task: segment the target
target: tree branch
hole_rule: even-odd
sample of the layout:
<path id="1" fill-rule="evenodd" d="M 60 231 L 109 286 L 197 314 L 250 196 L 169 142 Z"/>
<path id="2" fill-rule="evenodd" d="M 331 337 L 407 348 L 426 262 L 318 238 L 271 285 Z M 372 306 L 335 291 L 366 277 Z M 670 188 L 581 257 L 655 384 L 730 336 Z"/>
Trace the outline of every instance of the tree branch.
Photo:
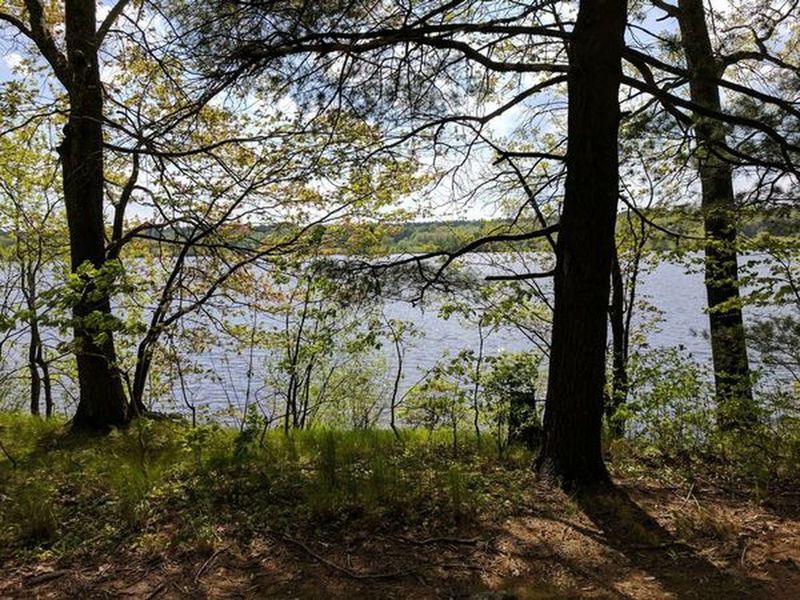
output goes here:
<path id="1" fill-rule="evenodd" d="M 30 27 L 28 37 L 34 41 L 43 57 L 50 65 L 56 77 L 68 91 L 72 88 L 72 83 L 67 60 L 65 56 L 58 48 L 47 24 L 43 5 L 40 0 L 25 0 L 24 3 L 29 15 Z"/>
<path id="2" fill-rule="evenodd" d="M 130 0 L 118 0 L 107 15 L 100 26 L 96 34 L 96 47 L 100 47 L 111 28 L 130 2 Z"/>
<path id="3" fill-rule="evenodd" d="M 487 281 L 517 281 L 549 278 L 555 276 L 555 270 L 549 270 L 551 271 L 532 273 L 513 274 L 505 275 L 495 275 L 487 276 L 483 279 Z"/>

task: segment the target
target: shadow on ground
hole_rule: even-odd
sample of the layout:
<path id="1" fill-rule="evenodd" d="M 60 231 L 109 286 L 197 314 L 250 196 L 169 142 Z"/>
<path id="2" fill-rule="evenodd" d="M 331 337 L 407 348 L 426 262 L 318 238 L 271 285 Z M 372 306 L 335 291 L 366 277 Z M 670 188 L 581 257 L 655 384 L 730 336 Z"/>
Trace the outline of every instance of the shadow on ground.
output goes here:
<path id="1" fill-rule="evenodd" d="M 596 494 L 579 496 L 578 503 L 585 515 L 603 532 L 606 543 L 627 558 L 633 566 L 646 572 L 657 579 L 663 589 L 677 598 L 697 598 L 702 600 L 752 598 L 765 598 L 769 594 L 757 580 L 722 570 L 684 543 L 675 538 L 670 532 L 660 525 L 631 498 L 624 489 L 617 489 Z"/>

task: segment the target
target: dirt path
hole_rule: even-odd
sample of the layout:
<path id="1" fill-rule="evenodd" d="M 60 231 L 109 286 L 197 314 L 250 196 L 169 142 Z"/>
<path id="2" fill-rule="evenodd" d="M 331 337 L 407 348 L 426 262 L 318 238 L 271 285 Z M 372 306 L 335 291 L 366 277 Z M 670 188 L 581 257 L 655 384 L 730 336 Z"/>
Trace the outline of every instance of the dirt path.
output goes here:
<path id="1" fill-rule="evenodd" d="M 576 502 L 550 489 L 534 489 L 524 507 L 511 517 L 498 522 L 486 514 L 479 526 L 443 538 L 404 530 L 401 523 L 385 523 L 381 531 L 323 531 L 294 536 L 268 530 L 248 540 L 238 539 L 234 531 L 219 532 L 223 541 L 207 553 L 149 553 L 140 548 L 120 548 L 111 556 L 88 555 L 68 565 L 42 559 L 39 563 L 4 564 L 0 581 L 0 598 L 462 598 L 509 599 L 572 598 L 647 599 L 682 598 L 712 599 L 761 598 L 795 600 L 800 597 L 800 512 L 792 497 L 782 498 L 782 506 L 747 502 L 694 486 L 687 491 L 649 484 L 620 484 L 621 494 L 588 503 Z"/>

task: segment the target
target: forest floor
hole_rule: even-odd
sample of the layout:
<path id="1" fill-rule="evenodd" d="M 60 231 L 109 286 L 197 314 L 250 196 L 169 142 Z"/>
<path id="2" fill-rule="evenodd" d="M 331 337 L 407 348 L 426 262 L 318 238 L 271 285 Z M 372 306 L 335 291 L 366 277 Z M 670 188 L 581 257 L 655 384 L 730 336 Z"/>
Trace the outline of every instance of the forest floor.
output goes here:
<path id="1" fill-rule="evenodd" d="M 217 433 L 200 436 L 203 446 L 238 455 L 235 461 L 209 452 L 201 461 L 186 444 L 195 437 L 148 428 L 98 440 L 53 444 L 53 430 L 28 426 L 25 435 L 12 433 L 0 414 L 0 439 L 11 457 L 0 461 L 0 598 L 520 598 L 732 599 L 743 598 L 800 599 L 800 494 L 791 488 L 758 494 L 715 476 L 631 462 L 614 465 L 616 492 L 588 497 L 573 497 L 536 482 L 530 473 L 529 456 L 522 452 L 500 459 L 465 449 L 452 456 L 432 440 L 408 442 L 400 450 L 387 434 L 305 434 L 289 445 L 272 436 L 244 457 L 236 438 Z"/>

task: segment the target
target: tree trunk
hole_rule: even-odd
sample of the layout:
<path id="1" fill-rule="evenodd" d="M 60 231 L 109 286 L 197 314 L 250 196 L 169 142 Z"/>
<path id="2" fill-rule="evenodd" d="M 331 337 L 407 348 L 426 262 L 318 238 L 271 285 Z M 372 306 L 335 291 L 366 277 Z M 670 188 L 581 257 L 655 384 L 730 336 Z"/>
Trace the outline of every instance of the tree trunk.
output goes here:
<path id="1" fill-rule="evenodd" d="M 38 346 L 39 342 L 38 327 L 33 321 L 30 328 L 30 337 L 28 359 L 28 367 L 30 375 L 30 410 L 31 414 L 36 416 L 40 415 L 40 402 L 42 383 L 36 360 Z"/>
<path id="2" fill-rule="evenodd" d="M 622 74 L 621 61 L 627 13 L 627 0 L 581 0 L 570 48 L 567 171 L 564 203 L 556 249 L 555 298 L 548 386 L 544 423 L 544 439 L 537 466 L 541 477 L 559 482 L 565 488 L 585 487 L 608 482 L 608 475 L 602 458 L 601 437 L 605 375 L 605 357 L 611 265 L 615 241 L 615 227 L 618 193 L 618 130 L 620 115 L 618 94 Z"/>
<path id="3" fill-rule="evenodd" d="M 402 379 L 404 354 L 400 342 L 399 334 L 392 325 L 391 321 L 386 321 L 392 336 L 397 360 L 397 368 L 393 384 L 392 392 L 390 400 L 390 426 L 397 440 L 401 439 L 396 423 L 397 401 L 399 391 L 399 387 Z"/>
<path id="4" fill-rule="evenodd" d="M 142 415 L 148 411 L 144 403 L 144 395 L 152 359 L 152 349 L 155 343 L 152 335 L 148 334 L 140 343 L 137 350 L 137 358 L 134 373 L 134 378 L 131 393 L 130 409 L 133 415 Z"/>
<path id="5" fill-rule="evenodd" d="M 625 326 L 624 283 L 616 249 L 612 261 L 611 290 L 611 303 L 609 309 L 609 316 L 612 332 L 612 382 L 610 392 L 606 402 L 605 410 L 607 422 L 612 435 L 617 438 L 623 437 L 625 429 L 624 420 L 616 415 L 617 411 L 625 402 L 627 398 L 628 385 L 626 339 L 628 333 Z"/>
<path id="6" fill-rule="evenodd" d="M 65 4 L 65 31 L 69 72 L 72 79 L 69 87 L 70 115 L 64 130 L 64 138 L 59 150 L 62 162 L 64 195 L 70 237 L 71 265 L 73 272 L 86 262 L 99 269 L 105 262 L 104 218 L 103 213 L 104 175 L 102 121 L 103 117 L 103 99 L 95 41 L 96 16 L 94 0 L 68 0 Z M 73 422 L 75 428 L 101 429 L 124 424 L 128 419 L 128 407 L 120 375 L 116 367 L 116 355 L 112 334 L 107 331 L 100 341 L 97 337 L 103 330 L 85 319 L 93 313 L 112 314 L 108 292 L 96 288 L 89 280 L 83 298 L 74 308 L 77 367 L 80 392 L 78 407 Z"/>
<path id="7" fill-rule="evenodd" d="M 702 190 L 702 211 L 706 236 L 705 251 L 705 277 L 719 422 L 721 427 L 729 429 L 750 423 L 755 418 L 751 381 L 739 291 L 737 244 L 737 224 L 732 171 L 730 165 L 719 156 L 719 145 L 725 142 L 724 127 L 721 123 L 699 116 L 695 126 L 698 155 L 698 165 Z M 691 72 L 690 91 L 692 102 L 716 111 L 721 111 L 720 93 L 717 82 L 721 69 L 713 54 L 702 0 L 679 0 L 677 15 L 688 68 Z"/>
<path id="8" fill-rule="evenodd" d="M 37 295 L 35 273 L 29 268 L 27 274 L 27 285 L 26 298 L 31 315 L 29 320 L 30 334 L 28 361 L 29 370 L 31 378 L 30 393 L 30 408 L 33 415 L 40 415 L 40 399 L 43 390 L 45 403 L 45 414 L 48 419 L 52 416 L 54 406 L 52 392 L 52 387 L 49 367 L 44 354 L 44 345 L 39 326 L 39 317 L 36 311 L 36 299 Z"/>
<path id="9" fill-rule="evenodd" d="M 28 368 L 30 376 L 29 401 L 31 415 L 40 416 L 40 402 L 42 383 L 38 368 L 37 357 L 40 351 L 41 341 L 38 324 L 38 317 L 36 311 L 36 278 L 33 266 L 26 264 L 25 260 L 21 258 L 21 281 L 23 288 L 23 293 L 29 313 L 28 322 L 30 333 L 28 352 Z"/>
<path id="10" fill-rule="evenodd" d="M 482 317 L 478 324 L 479 340 L 478 355 L 477 355 L 474 375 L 473 398 L 473 424 L 478 444 L 480 445 L 481 440 L 480 419 L 480 406 L 479 402 L 481 381 L 481 370 L 483 362 L 485 339 L 483 330 Z"/>
<path id="11" fill-rule="evenodd" d="M 37 358 L 38 363 L 42 373 L 42 384 L 44 393 L 45 405 L 45 414 L 48 419 L 52 417 L 54 408 L 54 404 L 52 392 L 52 383 L 50 374 L 49 365 L 45 359 L 43 346 L 40 342 Z"/>

